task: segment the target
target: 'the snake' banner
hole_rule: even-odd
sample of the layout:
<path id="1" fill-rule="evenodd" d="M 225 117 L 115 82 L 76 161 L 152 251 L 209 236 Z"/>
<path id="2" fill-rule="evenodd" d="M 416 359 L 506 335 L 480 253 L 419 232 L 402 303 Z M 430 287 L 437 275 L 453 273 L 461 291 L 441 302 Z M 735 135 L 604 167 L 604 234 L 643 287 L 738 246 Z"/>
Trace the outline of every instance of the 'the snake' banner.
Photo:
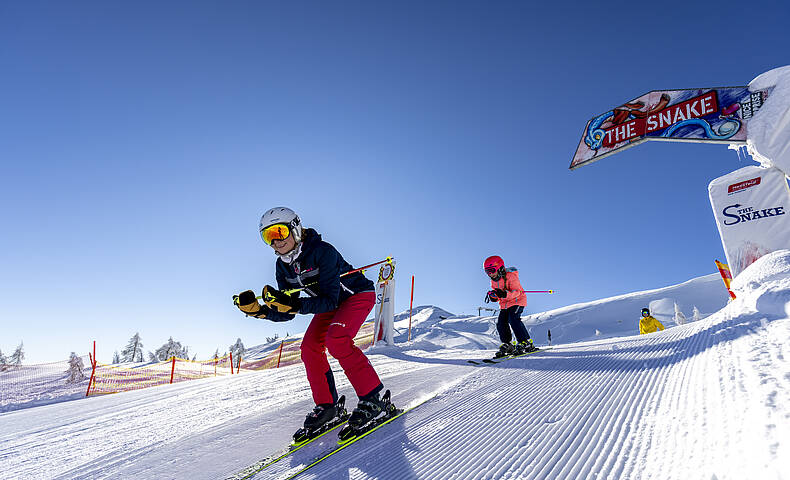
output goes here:
<path id="1" fill-rule="evenodd" d="M 747 86 L 732 87 L 653 91 L 595 117 L 588 122 L 569 168 L 574 169 L 649 140 L 745 144 L 747 136 L 747 122 L 767 99 L 771 89 L 752 92 Z"/>

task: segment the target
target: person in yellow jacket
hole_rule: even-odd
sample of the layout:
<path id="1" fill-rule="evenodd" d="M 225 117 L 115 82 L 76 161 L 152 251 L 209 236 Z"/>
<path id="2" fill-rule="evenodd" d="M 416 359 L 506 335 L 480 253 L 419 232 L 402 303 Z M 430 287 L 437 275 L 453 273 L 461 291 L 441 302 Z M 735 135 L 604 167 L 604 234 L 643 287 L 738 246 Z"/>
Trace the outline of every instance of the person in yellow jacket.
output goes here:
<path id="1" fill-rule="evenodd" d="M 644 334 L 656 332 L 658 330 L 664 330 L 665 328 L 657 319 L 650 315 L 650 312 L 648 308 L 643 308 L 641 311 L 641 317 L 639 321 L 639 328 L 640 334 Z"/>

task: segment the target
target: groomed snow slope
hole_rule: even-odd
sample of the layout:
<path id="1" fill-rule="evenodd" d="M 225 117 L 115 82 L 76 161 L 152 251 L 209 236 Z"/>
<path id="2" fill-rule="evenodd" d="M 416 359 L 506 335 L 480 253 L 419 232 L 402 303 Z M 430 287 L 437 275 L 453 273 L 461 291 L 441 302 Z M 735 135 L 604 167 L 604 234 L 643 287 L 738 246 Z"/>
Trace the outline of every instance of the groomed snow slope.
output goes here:
<path id="1" fill-rule="evenodd" d="M 649 335 L 599 339 L 582 343 L 560 345 L 542 353 L 494 366 L 472 367 L 464 359 L 485 357 L 492 352 L 469 348 L 476 342 L 490 342 L 491 318 L 459 318 L 426 310 L 411 347 L 375 347 L 371 359 L 398 406 L 409 406 L 427 398 L 423 405 L 297 477 L 301 479 L 623 479 L 782 479 L 790 472 L 790 374 L 785 343 L 790 336 L 790 251 L 764 256 L 740 275 L 733 286 L 739 299 L 705 319 Z M 252 462 L 280 451 L 312 405 L 301 366 L 271 371 L 199 381 L 0 414 L 0 468 L 3 478 L 70 478 L 203 479 L 228 477 Z M 327 448 L 335 440 L 330 434 L 325 441 L 310 445 L 254 477 L 285 479 Z M 588 318 L 607 318 L 607 301 L 585 306 Z M 354 397 L 341 372 L 335 374 L 341 392 Z"/>

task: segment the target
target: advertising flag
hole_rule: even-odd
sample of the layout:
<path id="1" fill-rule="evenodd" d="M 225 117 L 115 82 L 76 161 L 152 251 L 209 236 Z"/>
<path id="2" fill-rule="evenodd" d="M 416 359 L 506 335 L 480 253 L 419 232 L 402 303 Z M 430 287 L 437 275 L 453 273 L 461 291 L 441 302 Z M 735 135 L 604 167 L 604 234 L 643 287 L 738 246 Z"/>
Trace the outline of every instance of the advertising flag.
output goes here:
<path id="1" fill-rule="evenodd" d="M 711 181 L 709 188 L 709 196 L 729 267 L 734 278 L 747 267 L 763 255 L 781 249 L 790 249 L 790 215 L 787 214 L 790 209 L 790 190 L 784 173 L 775 167 L 765 168 L 757 166 L 747 166 Z"/>
<path id="2" fill-rule="evenodd" d="M 728 265 L 722 263 L 717 260 L 715 260 L 718 270 L 722 278 L 726 288 L 731 298 L 734 299 L 736 298 L 735 294 L 730 290 L 730 285 L 732 280 L 732 276 Z"/>
<path id="3" fill-rule="evenodd" d="M 394 260 L 383 264 L 380 269 L 378 280 L 376 286 L 376 297 L 374 331 L 373 345 L 376 345 L 382 341 L 390 345 L 394 345 L 394 304 L 395 282 L 394 276 L 395 270 L 395 263 Z"/>

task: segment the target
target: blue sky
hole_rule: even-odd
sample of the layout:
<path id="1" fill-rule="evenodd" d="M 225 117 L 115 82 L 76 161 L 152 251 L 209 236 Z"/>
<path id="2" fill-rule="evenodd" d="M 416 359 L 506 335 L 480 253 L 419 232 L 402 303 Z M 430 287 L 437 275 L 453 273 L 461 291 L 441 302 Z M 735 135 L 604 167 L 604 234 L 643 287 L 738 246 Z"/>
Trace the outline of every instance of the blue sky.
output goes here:
<path id="1" fill-rule="evenodd" d="M 536 5 L 526 2 L 3 2 L 0 6 L 0 294 L 1 349 L 7 354 L 22 340 L 30 363 L 65 359 L 70 351 L 86 352 L 95 338 L 100 361 L 107 361 L 138 330 L 148 351 L 174 336 L 202 359 L 242 338 L 246 345 L 260 344 L 266 336 L 304 330 L 309 316 L 284 325 L 244 318 L 231 304 L 231 294 L 274 282 L 274 254 L 261 242 L 256 225 L 265 208 L 291 206 L 357 267 L 392 254 L 398 261 L 397 312 L 408 308 L 410 275 L 415 275 L 415 305 L 434 304 L 456 313 L 475 313 L 489 284 L 480 267 L 485 256 L 497 254 L 519 269 L 526 289 L 555 289 L 557 294 L 529 296 L 529 312 L 677 283 L 716 271 L 712 260 L 724 257 L 706 191 L 709 180 L 753 162 L 722 146 L 648 143 L 572 172 L 567 169 L 587 119 L 651 90 L 743 85 L 762 72 L 787 63 L 786 5 L 779 3 L 691 2 L 676 9 L 614 1 L 605 6 L 559 1 Z"/>

